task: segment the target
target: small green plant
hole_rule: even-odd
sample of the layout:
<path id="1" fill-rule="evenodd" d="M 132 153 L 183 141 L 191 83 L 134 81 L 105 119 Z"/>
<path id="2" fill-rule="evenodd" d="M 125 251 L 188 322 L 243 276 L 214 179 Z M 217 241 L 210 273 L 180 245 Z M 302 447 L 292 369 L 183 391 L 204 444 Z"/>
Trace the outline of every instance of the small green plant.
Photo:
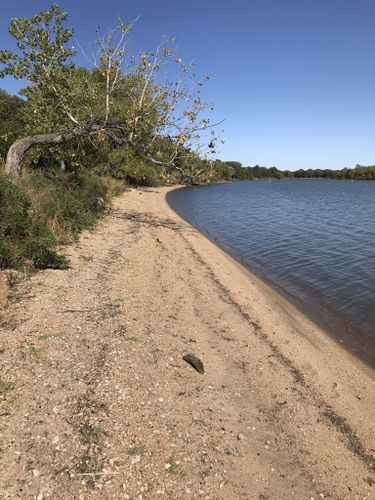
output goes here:
<path id="1" fill-rule="evenodd" d="M 44 349 L 35 347 L 36 346 L 29 346 L 29 350 L 30 356 L 36 360 L 37 362 L 41 362 L 45 360 Z"/>
<path id="2" fill-rule="evenodd" d="M 32 461 L 27 461 L 26 466 L 25 464 L 25 468 L 26 472 L 32 472 L 35 468 L 35 467 Z"/>
<path id="3" fill-rule="evenodd" d="M 166 465 L 166 469 L 169 474 L 174 475 L 178 474 L 179 472 L 178 464 L 174 461 L 172 457 L 170 457 L 167 462 Z"/>
<path id="4" fill-rule="evenodd" d="M 5 274 L 6 284 L 7 284 L 9 288 L 13 288 L 19 284 L 21 283 L 23 278 L 21 274 L 15 271 L 6 271 Z"/>
<path id="5" fill-rule="evenodd" d="M 3 394 L 15 388 L 15 383 L 13 382 L 8 382 L 1 379 L 0 380 L 0 394 Z"/>
<path id="6" fill-rule="evenodd" d="M 86 422 L 81 429 L 81 433 L 85 441 L 89 443 L 92 442 L 97 442 L 105 433 L 105 431 L 99 426 L 87 423 Z"/>
<path id="7" fill-rule="evenodd" d="M 121 302 L 123 301 L 116 301 L 112 303 L 107 303 L 103 304 L 103 307 L 101 313 L 101 319 L 105 319 L 114 317 L 120 314 L 121 314 Z"/>
<path id="8" fill-rule="evenodd" d="M 29 356 L 36 361 L 39 362 L 45 361 L 45 356 L 44 349 L 40 348 L 37 347 L 33 345 L 24 344 L 21 346 L 22 352 L 22 356 L 24 357 Z"/>
<path id="9" fill-rule="evenodd" d="M 146 453 L 146 449 L 145 446 L 141 445 L 137 445 L 139 446 L 136 446 L 128 448 L 127 453 L 130 456 L 141 456 L 145 454 Z"/>
<path id="10" fill-rule="evenodd" d="M 38 336 L 39 340 L 58 339 L 62 340 L 65 339 L 65 335 L 63 333 L 59 332 L 50 332 L 52 333 L 48 333 Z"/>

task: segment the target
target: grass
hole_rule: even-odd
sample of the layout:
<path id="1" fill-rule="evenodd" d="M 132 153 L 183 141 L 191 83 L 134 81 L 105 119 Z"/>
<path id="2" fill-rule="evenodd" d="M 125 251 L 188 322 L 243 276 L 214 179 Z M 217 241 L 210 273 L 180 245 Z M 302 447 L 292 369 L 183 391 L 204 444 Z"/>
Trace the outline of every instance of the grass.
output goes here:
<path id="1" fill-rule="evenodd" d="M 54 236 L 37 213 L 25 191 L 11 183 L 4 175 L 0 175 L 0 268 L 13 268 L 18 269 L 27 264 L 30 267 L 40 268 L 53 267 L 66 267 L 66 259 L 55 252 L 57 242 Z"/>
<path id="2" fill-rule="evenodd" d="M 63 340 L 65 339 L 65 335 L 63 333 L 59 332 L 51 332 L 53 333 L 49 333 L 43 334 L 38 337 L 40 339 L 38 340 L 43 340 L 54 339 Z"/>
<path id="3" fill-rule="evenodd" d="M 10 270 L 5 272 L 5 277 L 6 283 L 9 288 L 13 288 L 20 284 L 23 280 L 24 278 L 22 274 L 18 272 Z"/>
<path id="4" fill-rule="evenodd" d="M 30 356 L 38 362 L 41 362 L 45 360 L 45 358 L 44 349 L 35 347 L 36 346 L 29 346 L 29 352 Z"/>
<path id="5" fill-rule="evenodd" d="M 6 279 L 3 272 L 2 274 L 0 271 L 0 308 L 6 303 L 8 296 L 8 292 L 7 288 Z"/>
<path id="6" fill-rule="evenodd" d="M 167 462 L 166 465 L 166 469 L 169 474 L 174 475 L 178 474 L 179 473 L 179 469 L 178 464 L 174 461 L 172 457 L 170 457 Z"/>
<path id="7" fill-rule="evenodd" d="M 103 306 L 101 313 L 101 319 L 105 319 L 114 317 L 120 314 L 121 314 L 122 300 L 119 300 L 112 303 L 104 303 Z"/>
<path id="8" fill-rule="evenodd" d="M 18 185 L 14 184 L 0 171 L 0 269 L 22 269 L 26 268 L 43 269 L 48 268 L 65 269 L 69 266 L 67 258 L 57 252 L 57 246 L 76 240 L 82 230 L 92 228 L 99 217 L 105 213 L 112 197 L 117 195 L 123 190 L 123 184 L 119 181 L 109 178 L 91 174 L 85 171 L 70 173 L 48 170 L 44 172 L 32 171 L 25 174 Z"/>
<path id="9" fill-rule="evenodd" d="M 25 176 L 22 181 L 23 186 L 33 204 L 38 210 L 45 223 L 58 240 L 63 243 L 77 237 L 82 230 L 93 227 L 98 219 L 106 210 L 110 199 L 115 195 L 121 193 L 122 184 L 107 177 L 100 177 L 84 171 L 72 173 L 66 173 L 53 171 L 48 173 L 34 172 Z"/>
<path id="10" fill-rule="evenodd" d="M 1 379 L 0 380 L 0 394 L 3 394 L 15 388 L 15 383 L 11 382 L 7 382 Z"/>
<path id="11" fill-rule="evenodd" d="M 141 456 L 145 454 L 146 453 L 146 449 L 145 446 L 141 445 L 137 446 L 136 446 L 128 448 L 127 453 L 130 456 Z"/>
<path id="12" fill-rule="evenodd" d="M 27 472 L 33 472 L 33 471 L 35 468 L 35 466 L 32 461 L 28 460 L 25 466 L 26 473 Z"/>
<path id="13" fill-rule="evenodd" d="M 20 346 L 22 354 L 22 355 L 25 359 L 28 354 L 34 361 L 36 361 L 39 363 L 44 362 L 46 359 L 45 355 L 45 351 L 43 348 L 39 348 L 33 345 L 24 344 Z"/>
<path id="14" fill-rule="evenodd" d="M 85 442 L 90 443 L 94 442 L 98 442 L 101 437 L 105 434 L 105 431 L 99 426 L 97 426 L 86 423 L 81 429 L 81 432 Z"/>

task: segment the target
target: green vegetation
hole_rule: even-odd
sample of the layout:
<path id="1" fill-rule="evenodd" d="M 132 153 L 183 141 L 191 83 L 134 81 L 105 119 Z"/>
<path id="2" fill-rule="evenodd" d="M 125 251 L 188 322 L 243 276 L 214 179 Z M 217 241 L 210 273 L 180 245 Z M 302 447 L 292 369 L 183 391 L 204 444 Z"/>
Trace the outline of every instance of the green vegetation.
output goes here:
<path id="1" fill-rule="evenodd" d="M 119 193 L 122 188 L 122 184 L 108 177 L 99 177 L 83 171 L 75 173 L 48 170 L 44 171 L 32 171 L 26 174 L 16 186 L 4 174 L 0 173 L 0 268 L 54 268 L 65 269 L 68 265 L 67 259 L 56 251 L 57 246 L 72 240 L 84 229 L 93 227 L 98 216 L 104 213 L 111 197 Z"/>
<path id="2" fill-rule="evenodd" d="M 0 78 L 7 76 L 27 81 L 27 86 L 20 91 L 20 98 L 0 90 L 0 268 L 65 268 L 69 263 L 56 251 L 59 245 L 77 237 L 83 229 L 92 227 L 108 206 L 111 197 L 117 194 L 125 184 L 153 186 L 168 183 L 199 183 L 217 180 L 212 161 L 216 140 L 209 117 L 201 116 L 213 106 L 200 101 L 201 87 L 208 77 L 197 78 L 193 65 L 186 65 L 177 54 L 175 40 L 163 39 L 156 50 L 142 52 L 138 55 L 129 54 L 126 45 L 134 24 L 120 21 L 105 34 L 98 32 L 96 52 L 100 55 L 85 67 L 76 66 L 72 41 L 73 30 L 65 25 L 68 16 L 56 3 L 29 18 L 13 18 L 8 30 L 15 41 L 16 51 L 0 50 Z"/>
<path id="3" fill-rule="evenodd" d="M 144 51 L 137 55 L 128 53 L 127 42 L 134 25 L 120 21 L 106 33 L 98 32 L 96 52 L 99 56 L 84 67 L 77 66 L 72 40 L 73 30 L 65 26 L 68 16 L 57 4 L 28 18 L 15 18 L 10 21 L 9 32 L 15 40 L 16 51 L 0 50 L 0 78 L 7 76 L 27 81 L 18 98 L 0 90 L 0 268 L 67 268 L 68 262 L 57 250 L 59 245 L 71 241 L 84 229 L 93 227 L 98 217 L 105 213 L 112 196 L 117 195 L 125 184 L 153 186 L 173 183 L 198 184 L 239 179 L 316 177 L 354 179 L 375 179 L 375 167 L 358 167 L 339 171 L 319 170 L 280 171 L 275 167 L 244 167 L 238 162 L 214 161 L 217 141 L 213 125 L 207 116 L 213 104 L 201 102 L 201 88 L 209 76 L 197 77 L 194 65 L 186 65 L 177 53 L 175 40 L 164 38 L 155 51 Z"/>
<path id="4" fill-rule="evenodd" d="M 67 264 L 64 258 L 56 253 L 54 249 L 58 243 L 49 229 L 43 222 L 39 214 L 34 211 L 30 200 L 25 191 L 14 185 L 4 175 L 0 175 L 0 267 L 11 267 L 18 268 L 27 263 L 37 268 L 56 267 L 66 267 Z"/>
<path id="5" fill-rule="evenodd" d="M 98 442 L 103 435 L 105 435 L 105 431 L 99 426 L 95 425 L 92 425 L 88 423 L 85 423 L 81 429 L 81 433 L 83 438 L 85 442 L 89 443 Z"/>
<path id="6" fill-rule="evenodd" d="M 15 96 L 11 96 L 6 92 L 0 88 L 0 160 L 6 156 L 8 150 L 12 143 L 22 135 L 24 131 L 24 124 L 22 115 L 22 111 L 24 103 L 21 99 Z"/>
<path id="7" fill-rule="evenodd" d="M 212 109 L 212 104 L 203 103 L 200 96 L 202 84 L 210 77 L 197 78 L 193 65 L 186 65 L 177 54 L 175 40 L 164 38 L 155 51 L 143 51 L 137 56 L 128 53 L 127 42 L 134 25 L 120 20 L 105 35 L 98 31 L 96 40 L 98 56 L 88 63 L 88 67 L 79 67 L 74 63 L 75 50 L 70 43 L 74 31 L 65 25 L 68 15 L 55 3 L 48 10 L 39 12 L 30 18 L 13 18 L 8 31 L 16 41 L 17 51 L 0 50 L 0 78 L 9 75 L 17 79 L 24 78 L 31 84 L 20 92 L 26 100 L 22 103 L 23 133 L 19 140 L 11 145 L 6 155 L 5 170 L 14 180 L 19 178 L 28 158 L 34 165 L 40 163 L 46 168 L 45 160 L 53 159 L 64 167 L 79 168 L 82 164 L 118 177 L 134 179 L 138 182 L 155 182 L 158 177 L 165 181 L 179 181 L 190 172 L 196 179 L 199 168 L 189 165 L 193 160 L 199 165 L 204 136 L 207 143 L 206 154 L 211 157 L 215 150 L 215 136 L 209 119 L 203 113 Z"/>
<path id="8" fill-rule="evenodd" d="M 33 359 L 39 363 L 45 361 L 45 354 L 44 349 L 33 346 L 29 346 L 28 348 L 29 354 Z"/>
<path id="9" fill-rule="evenodd" d="M 63 340 L 65 339 L 65 335 L 63 333 L 59 332 L 52 332 L 50 333 L 45 334 L 38 336 L 39 340 L 45 340 L 54 339 Z"/>
<path id="10" fill-rule="evenodd" d="M 141 456 L 145 454 L 146 452 L 146 447 L 142 445 L 137 445 L 139 446 L 134 446 L 130 448 L 128 448 L 127 453 L 130 456 Z"/>
<path id="11" fill-rule="evenodd" d="M 8 382 L 1 379 L 0 380 L 0 395 L 5 393 L 15 388 L 15 383 L 13 382 Z"/>
<path id="12" fill-rule="evenodd" d="M 306 170 L 300 169 L 296 171 L 284 171 L 280 170 L 275 167 L 268 168 L 257 165 L 253 167 L 243 167 L 241 163 L 233 161 L 225 161 L 216 160 L 214 168 L 217 178 L 229 181 L 234 180 L 276 179 L 293 179 L 310 178 L 333 179 L 362 180 L 375 180 L 375 166 L 364 166 L 356 165 L 355 168 L 345 168 L 341 170 L 319 169 L 310 169 Z"/>
<path id="13" fill-rule="evenodd" d="M 166 469 L 168 473 L 168 474 L 175 475 L 179 473 L 179 468 L 177 462 L 176 463 L 172 457 L 170 457 L 167 462 L 166 465 Z"/>

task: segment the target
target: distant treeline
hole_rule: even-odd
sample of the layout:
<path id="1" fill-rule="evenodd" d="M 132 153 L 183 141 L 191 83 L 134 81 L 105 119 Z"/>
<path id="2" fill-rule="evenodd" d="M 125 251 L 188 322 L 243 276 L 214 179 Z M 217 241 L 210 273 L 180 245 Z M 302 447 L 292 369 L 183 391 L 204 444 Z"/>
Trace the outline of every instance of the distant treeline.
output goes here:
<path id="1" fill-rule="evenodd" d="M 215 166 L 218 176 L 226 180 L 249 180 L 269 178 L 276 179 L 290 179 L 313 178 L 336 179 L 363 180 L 375 180 L 375 166 L 366 166 L 356 165 L 355 168 L 345 168 L 340 170 L 320 169 L 307 169 L 309 170 L 300 169 L 296 171 L 280 170 L 275 167 L 268 168 L 257 165 L 253 167 L 244 167 L 240 162 L 232 161 L 222 161 L 218 160 Z"/>

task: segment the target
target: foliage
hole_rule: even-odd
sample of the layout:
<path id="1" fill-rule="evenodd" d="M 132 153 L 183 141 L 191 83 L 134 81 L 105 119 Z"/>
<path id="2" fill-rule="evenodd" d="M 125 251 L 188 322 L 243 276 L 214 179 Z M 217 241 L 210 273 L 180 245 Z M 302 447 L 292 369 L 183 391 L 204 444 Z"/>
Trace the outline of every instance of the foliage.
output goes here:
<path id="1" fill-rule="evenodd" d="M 70 173 L 55 171 L 47 172 L 37 171 L 24 176 L 21 185 L 28 194 L 44 223 L 49 227 L 60 243 L 65 243 L 74 238 L 84 229 L 93 227 L 98 217 L 104 214 L 111 198 L 120 192 L 121 186 L 112 179 L 100 177 L 84 171 Z"/>
<path id="2" fill-rule="evenodd" d="M 103 166 L 99 166 L 98 170 L 103 170 L 114 178 L 123 180 L 128 184 L 139 186 L 157 186 L 161 184 L 161 169 L 147 160 L 138 158 L 131 150 L 125 146 L 114 148 L 109 152 L 107 164 Z"/>
<path id="3" fill-rule="evenodd" d="M 103 178 L 84 172 L 77 173 L 51 172 L 31 172 L 24 176 L 20 185 L 14 185 L 4 174 L 0 174 L 0 268 L 19 268 L 25 266 L 29 266 L 37 268 L 67 268 L 67 260 L 56 252 L 56 246 L 78 236 L 79 232 L 94 225 L 98 217 L 104 213 L 112 196 L 119 194 L 122 184 L 108 178 Z"/>
<path id="4" fill-rule="evenodd" d="M 16 51 L 0 50 L 0 78 L 9 75 L 29 82 L 21 92 L 22 99 L 0 91 L 0 162 L 7 155 L 5 170 L 18 182 L 15 186 L 0 172 L 0 267 L 66 267 L 67 261 L 56 252 L 57 245 L 75 238 L 83 229 L 92 227 L 105 211 L 111 197 L 126 183 L 154 186 L 164 183 L 180 182 L 193 183 L 209 182 L 215 178 L 211 162 L 204 159 L 204 153 L 211 157 L 215 150 L 215 138 L 209 118 L 201 115 L 213 107 L 201 101 L 201 88 L 208 77 L 197 78 L 191 65 L 186 65 L 177 54 L 174 40 L 164 38 L 155 51 L 145 51 L 136 56 L 129 55 L 126 44 L 133 25 L 118 20 L 117 25 L 105 34 L 97 33 L 97 50 L 89 57 L 83 52 L 89 63 L 85 68 L 74 63 L 75 50 L 72 44 L 73 29 L 66 27 L 67 15 L 56 3 L 49 8 L 28 18 L 13 18 L 8 29 L 16 43 Z M 24 173 L 19 181 L 21 161 Z M 205 152 L 201 145 L 207 141 Z"/>
<path id="5" fill-rule="evenodd" d="M 61 11 L 57 4 L 53 4 L 50 9 L 33 15 L 30 19 L 24 18 L 12 18 L 9 28 L 9 32 L 16 41 L 18 53 L 13 53 L 7 50 L 0 50 L 0 62 L 2 66 L 0 73 L 0 77 L 10 75 L 18 79 L 26 77 L 31 84 L 23 91 L 27 98 L 35 101 L 31 113 L 37 115 L 34 121 L 48 127 L 52 118 L 52 125 L 55 125 L 56 117 L 65 115 L 69 102 L 74 96 L 70 91 L 73 87 L 71 83 L 71 72 L 74 68 L 70 58 L 75 54 L 74 49 L 66 47 L 73 34 L 73 30 L 64 28 L 63 24 L 67 18 L 67 13 Z"/>
<path id="6" fill-rule="evenodd" d="M 76 50 L 71 46 L 72 29 L 64 27 L 68 16 L 54 3 L 49 10 L 43 11 L 29 18 L 16 18 L 11 21 L 9 31 L 16 41 L 17 51 L 0 50 L 0 77 L 11 75 L 16 78 L 27 78 L 31 84 L 21 92 L 25 97 L 26 130 L 30 134 L 44 134 L 44 138 L 26 138 L 22 147 L 14 148 L 7 159 L 6 170 L 15 178 L 19 178 L 20 164 L 27 151 L 37 144 L 63 144 L 71 140 L 84 151 L 88 145 L 87 138 L 103 151 L 110 152 L 116 147 L 126 146 L 136 156 L 154 165 L 156 174 L 162 170 L 165 175 L 172 169 L 179 170 L 179 159 L 182 149 L 201 155 L 203 143 L 207 141 L 206 154 L 212 155 L 215 151 L 215 137 L 209 117 L 201 115 L 213 107 L 201 101 L 201 89 L 208 76 L 198 79 L 193 71 L 193 65 L 186 65 L 177 54 L 174 40 L 163 39 L 155 51 L 143 51 L 137 56 L 129 55 L 127 49 L 127 39 L 134 26 L 118 20 L 117 24 L 104 35 L 97 31 L 97 51 L 90 56 L 84 54 L 88 62 L 88 68 L 77 67 L 72 60 Z M 71 148 L 58 147 L 56 155 L 63 162 L 71 160 L 73 154 Z"/>
<path id="7" fill-rule="evenodd" d="M 11 183 L 2 173 L 0 176 L 0 268 L 11 267 L 18 268 L 26 263 L 36 268 L 57 267 L 66 267 L 66 260 L 55 252 L 55 248 L 57 243 L 51 231 L 44 223 L 38 214 L 33 211 L 31 201 L 25 192 L 19 187 Z"/>
<path id="8" fill-rule="evenodd" d="M 12 96 L 0 89 L 0 157 L 5 158 L 7 152 L 11 144 L 24 133 L 24 122 L 22 114 L 24 103 L 21 99 L 15 96 Z"/>
<path id="9" fill-rule="evenodd" d="M 257 165 L 254 167 L 243 167 L 239 163 L 239 167 L 235 168 L 232 179 L 247 180 L 267 178 L 276 179 L 294 179 L 306 178 L 337 179 L 360 180 L 375 180 L 375 166 L 362 166 L 358 165 L 354 168 L 345 168 L 341 170 L 321 169 L 310 169 L 306 170 L 300 169 L 296 171 L 284 171 L 280 170 L 275 167 L 268 168 Z M 222 167 L 236 162 L 218 162 Z"/>

